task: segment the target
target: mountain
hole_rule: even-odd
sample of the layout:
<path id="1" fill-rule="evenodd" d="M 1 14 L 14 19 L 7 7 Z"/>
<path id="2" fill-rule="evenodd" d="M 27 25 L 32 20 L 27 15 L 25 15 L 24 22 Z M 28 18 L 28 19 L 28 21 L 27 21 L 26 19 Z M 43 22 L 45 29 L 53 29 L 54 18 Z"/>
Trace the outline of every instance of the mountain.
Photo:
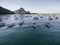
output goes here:
<path id="1" fill-rule="evenodd" d="M 0 6 L 0 14 L 13 14 L 15 13 L 11 11 Z"/>
<path id="2" fill-rule="evenodd" d="M 21 8 L 15 11 L 14 12 L 14 13 L 19 14 L 30 14 L 30 12 L 29 11 L 25 11 L 24 8 Z"/>

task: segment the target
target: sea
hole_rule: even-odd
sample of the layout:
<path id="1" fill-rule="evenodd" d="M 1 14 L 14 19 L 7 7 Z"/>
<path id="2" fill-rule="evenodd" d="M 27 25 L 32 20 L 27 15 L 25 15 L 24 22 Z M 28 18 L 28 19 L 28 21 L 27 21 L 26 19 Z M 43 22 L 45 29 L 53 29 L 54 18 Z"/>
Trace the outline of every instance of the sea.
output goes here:
<path id="1" fill-rule="evenodd" d="M 0 25 L 2 24 L 6 24 L 4 26 L 0 26 L 0 45 L 60 45 L 60 14 L 7 14 L 3 15 L 0 15 Z"/>

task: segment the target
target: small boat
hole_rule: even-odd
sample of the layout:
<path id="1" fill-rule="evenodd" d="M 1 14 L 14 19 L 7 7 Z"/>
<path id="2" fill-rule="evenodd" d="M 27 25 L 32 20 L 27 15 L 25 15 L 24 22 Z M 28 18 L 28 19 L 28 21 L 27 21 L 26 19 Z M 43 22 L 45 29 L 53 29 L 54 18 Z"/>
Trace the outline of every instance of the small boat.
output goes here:
<path id="1" fill-rule="evenodd" d="M 32 27 L 35 29 L 36 29 L 36 23 L 33 23 Z"/>
<path id="2" fill-rule="evenodd" d="M 21 22 L 20 21 L 19 26 L 21 26 L 25 23 L 23 22 Z"/>
<path id="3" fill-rule="evenodd" d="M 45 26 L 48 28 L 50 28 L 50 23 L 46 23 Z"/>
<path id="4" fill-rule="evenodd" d="M 0 23 L 0 27 L 1 27 L 5 26 L 5 23 Z"/>
<path id="5" fill-rule="evenodd" d="M 49 20 L 53 20 L 53 18 L 49 18 Z"/>
<path id="6" fill-rule="evenodd" d="M 49 15 L 49 20 L 53 20 L 54 19 L 50 16 Z"/>
<path id="7" fill-rule="evenodd" d="M 58 19 L 58 17 L 54 18 L 57 19 Z"/>
<path id="8" fill-rule="evenodd" d="M 38 17 L 35 17 L 32 19 L 37 20 L 38 20 Z"/>
<path id="9" fill-rule="evenodd" d="M 43 16 L 39 17 L 42 18 L 43 18 Z"/>
<path id="10" fill-rule="evenodd" d="M 16 23 L 11 23 L 13 24 L 9 24 L 7 25 L 9 29 L 10 28 L 13 27 L 15 24 Z"/>

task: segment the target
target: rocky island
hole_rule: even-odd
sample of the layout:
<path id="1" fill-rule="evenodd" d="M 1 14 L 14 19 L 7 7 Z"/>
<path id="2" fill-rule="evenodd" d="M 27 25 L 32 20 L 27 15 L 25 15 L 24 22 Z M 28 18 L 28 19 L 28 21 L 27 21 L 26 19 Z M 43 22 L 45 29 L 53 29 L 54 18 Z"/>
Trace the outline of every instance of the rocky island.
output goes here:
<path id="1" fill-rule="evenodd" d="M 24 8 L 21 8 L 15 11 L 14 12 L 14 13 L 19 14 L 30 14 L 30 12 L 29 11 L 25 11 Z"/>
<path id="2" fill-rule="evenodd" d="M 31 14 L 30 11 L 27 11 L 23 9 L 25 8 L 21 8 L 17 10 L 13 11 L 11 11 L 7 9 L 0 6 L 0 14 Z"/>

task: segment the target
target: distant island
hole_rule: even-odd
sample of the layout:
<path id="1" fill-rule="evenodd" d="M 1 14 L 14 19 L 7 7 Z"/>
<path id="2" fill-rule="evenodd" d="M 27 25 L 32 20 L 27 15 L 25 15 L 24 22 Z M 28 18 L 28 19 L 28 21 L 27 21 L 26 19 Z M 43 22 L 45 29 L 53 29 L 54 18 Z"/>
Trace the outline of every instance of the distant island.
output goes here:
<path id="1" fill-rule="evenodd" d="M 15 11 L 14 12 L 14 13 L 19 14 L 31 14 L 30 11 L 25 11 L 24 8 L 21 8 Z"/>

